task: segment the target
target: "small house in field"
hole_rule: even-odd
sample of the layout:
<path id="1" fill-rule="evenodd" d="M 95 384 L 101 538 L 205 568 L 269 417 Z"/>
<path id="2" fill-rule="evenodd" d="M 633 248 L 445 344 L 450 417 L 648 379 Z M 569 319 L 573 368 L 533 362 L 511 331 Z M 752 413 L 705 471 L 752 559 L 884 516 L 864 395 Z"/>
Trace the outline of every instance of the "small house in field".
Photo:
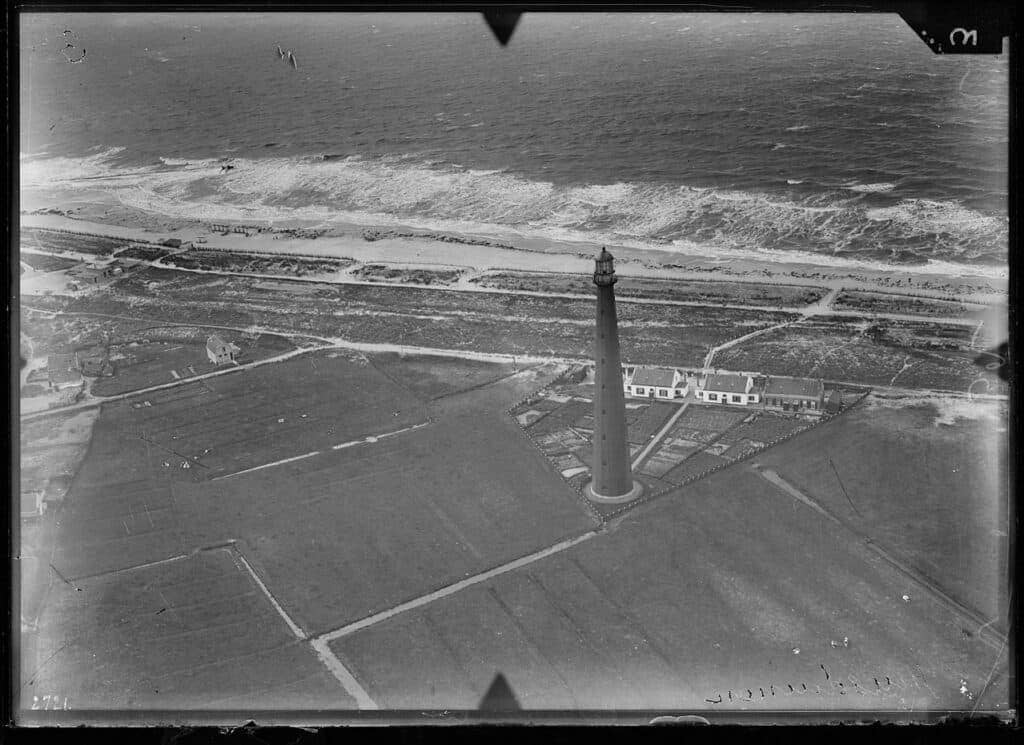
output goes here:
<path id="1" fill-rule="evenodd" d="M 58 474 L 53 476 L 48 480 L 43 498 L 44 503 L 48 503 L 54 506 L 58 505 L 64 500 L 71 485 L 72 477 L 67 474 Z"/>
<path id="2" fill-rule="evenodd" d="M 181 239 L 175 238 L 167 238 L 160 242 L 160 245 L 171 248 L 180 248 L 182 244 Z"/>
<path id="3" fill-rule="evenodd" d="M 20 513 L 21 519 L 29 519 L 41 516 L 44 512 L 46 507 L 43 490 L 35 489 L 21 492 L 21 506 Z"/>
<path id="4" fill-rule="evenodd" d="M 88 284 L 97 284 L 106 276 L 104 269 L 94 266 L 84 266 L 72 268 L 65 273 L 74 278 L 74 282 L 79 285 Z"/>
<path id="5" fill-rule="evenodd" d="M 628 374 L 624 381 L 625 392 L 631 396 L 669 400 L 685 397 L 688 389 L 686 376 L 677 369 L 657 368 L 634 368 L 631 374 Z"/>
<path id="6" fill-rule="evenodd" d="M 815 379 L 780 377 L 773 376 L 768 379 L 765 389 L 764 399 L 766 407 L 780 408 L 786 411 L 801 411 L 819 413 L 824 409 L 824 387 L 822 379 Z"/>
<path id="7" fill-rule="evenodd" d="M 125 263 L 119 260 L 115 260 L 103 268 L 103 275 L 107 277 L 117 277 L 121 276 L 125 273 L 127 266 Z"/>
<path id="8" fill-rule="evenodd" d="M 713 374 L 707 376 L 700 385 L 696 394 L 698 399 L 708 403 L 720 403 L 738 405 L 747 405 L 759 402 L 759 394 L 754 387 L 754 381 L 752 376 L 732 374 Z"/>
<path id="9" fill-rule="evenodd" d="M 107 376 L 113 375 L 113 368 L 109 360 L 106 348 L 101 345 L 98 345 L 78 353 L 79 364 L 80 370 L 83 375 L 92 377 Z"/>
<path id="10" fill-rule="evenodd" d="M 219 336 L 215 334 L 210 336 L 207 341 L 206 346 L 208 357 L 216 365 L 234 362 L 237 358 L 241 348 L 232 343 L 227 342 Z"/>
<path id="11" fill-rule="evenodd" d="M 52 354 L 48 357 L 47 368 L 48 383 L 51 389 L 58 390 L 73 387 L 81 386 L 83 381 L 79 367 L 78 359 L 76 353 L 68 354 Z"/>

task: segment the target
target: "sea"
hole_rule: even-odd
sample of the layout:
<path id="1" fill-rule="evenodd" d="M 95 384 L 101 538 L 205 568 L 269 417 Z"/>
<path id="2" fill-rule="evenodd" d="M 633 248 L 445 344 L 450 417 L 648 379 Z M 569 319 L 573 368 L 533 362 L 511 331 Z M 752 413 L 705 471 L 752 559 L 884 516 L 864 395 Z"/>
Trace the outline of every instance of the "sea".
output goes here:
<path id="1" fill-rule="evenodd" d="M 1007 263 L 1008 56 L 936 56 L 896 14 L 593 13 L 525 14 L 507 48 L 499 46 L 478 14 L 123 13 L 23 14 L 20 27 L 20 138 L 22 186 L 106 190 L 128 207 L 193 219 L 338 221 L 616 244 L 670 252 L 773 257 L 1002 273 Z"/>

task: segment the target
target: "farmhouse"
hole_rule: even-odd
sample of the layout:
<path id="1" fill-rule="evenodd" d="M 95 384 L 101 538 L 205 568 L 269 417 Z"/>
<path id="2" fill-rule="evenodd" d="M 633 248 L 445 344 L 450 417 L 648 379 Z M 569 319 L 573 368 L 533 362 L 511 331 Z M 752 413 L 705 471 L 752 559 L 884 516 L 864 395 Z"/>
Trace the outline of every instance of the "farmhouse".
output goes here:
<path id="1" fill-rule="evenodd" d="M 818 379 L 793 378 L 772 376 L 768 380 L 764 393 L 766 406 L 780 408 L 787 411 L 794 410 L 806 410 L 818 412 L 822 411 L 824 407 L 824 386 L 822 380 Z"/>
<path id="2" fill-rule="evenodd" d="M 240 350 L 239 347 L 231 343 L 227 342 L 215 334 L 208 338 L 206 346 L 208 358 L 215 364 L 221 364 L 235 361 Z"/>
<path id="3" fill-rule="evenodd" d="M 113 368 L 108 358 L 107 350 L 101 345 L 97 345 L 78 354 L 80 371 L 83 375 L 93 377 L 113 375 Z"/>
<path id="4" fill-rule="evenodd" d="M 625 391 L 628 395 L 668 400 L 686 397 L 688 387 L 686 376 L 677 369 L 655 368 L 634 368 L 632 374 L 627 374 L 624 383 Z"/>
<path id="5" fill-rule="evenodd" d="M 58 474 L 53 476 L 48 480 L 43 498 L 44 503 L 47 503 L 53 506 L 60 504 L 64 499 L 71 485 L 72 477 L 67 474 Z"/>
<path id="6" fill-rule="evenodd" d="M 21 492 L 21 519 L 27 519 L 37 517 L 43 514 L 46 506 L 43 498 L 44 492 L 41 490 L 35 489 Z"/>
<path id="7" fill-rule="evenodd" d="M 79 368 L 77 354 L 71 353 L 69 354 L 51 354 L 48 358 L 47 369 L 48 381 L 51 388 L 57 390 L 82 385 L 82 378 Z"/>
<path id="8" fill-rule="evenodd" d="M 701 383 L 696 394 L 697 398 L 706 402 L 746 405 L 759 402 L 759 394 L 754 388 L 754 382 L 752 377 L 744 375 L 726 374 L 713 374 L 707 376 Z"/>
<path id="9" fill-rule="evenodd" d="M 74 278 L 78 284 L 95 284 L 99 282 L 104 278 L 105 274 L 104 270 L 95 266 L 86 266 L 82 267 L 76 267 L 68 270 L 66 274 Z"/>
<path id="10" fill-rule="evenodd" d="M 161 241 L 160 244 L 166 247 L 175 248 L 180 248 L 182 245 L 182 241 L 177 238 L 168 238 Z"/>
<path id="11" fill-rule="evenodd" d="M 119 260 L 115 260 L 103 268 L 103 275 L 107 277 L 115 277 L 123 275 L 127 269 L 127 265 Z"/>

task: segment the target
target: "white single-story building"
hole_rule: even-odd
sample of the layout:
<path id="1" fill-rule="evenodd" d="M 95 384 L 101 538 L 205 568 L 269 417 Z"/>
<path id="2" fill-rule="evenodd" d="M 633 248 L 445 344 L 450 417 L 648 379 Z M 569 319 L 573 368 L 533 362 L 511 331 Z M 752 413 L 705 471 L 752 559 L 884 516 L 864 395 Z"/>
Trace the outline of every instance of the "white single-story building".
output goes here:
<path id="1" fill-rule="evenodd" d="M 236 360 L 241 349 L 236 345 L 225 341 L 218 335 L 214 334 L 208 338 L 206 346 L 208 357 L 213 364 L 220 364 L 232 362 Z"/>
<path id="2" fill-rule="evenodd" d="M 688 389 L 687 377 L 677 369 L 657 368 L 633 368 L 631 374 L 628 370 L 624 380 L 624 388 L 626 393 L 631 396 L 669 400 L 686 397 Z"/>
<path id="3" fill-rule="evenodd" d="M 698 399 L 710 403 L 721 403 L 743 405 L 758 403 L 760 399 L 759 392 L 754 389 L 754 381 L 751 376 L 731 374 L 713 374 L 707 376 L 699 385 L 696 395 Z"/>
<path id="4" fill-rule="evenodd" d="M 41 490 L 37 490 L 21 491 L 21 519 L 28 519 L 41 516 L 45 512 L 46 506 L 43 497 L 45 493 Z"/>

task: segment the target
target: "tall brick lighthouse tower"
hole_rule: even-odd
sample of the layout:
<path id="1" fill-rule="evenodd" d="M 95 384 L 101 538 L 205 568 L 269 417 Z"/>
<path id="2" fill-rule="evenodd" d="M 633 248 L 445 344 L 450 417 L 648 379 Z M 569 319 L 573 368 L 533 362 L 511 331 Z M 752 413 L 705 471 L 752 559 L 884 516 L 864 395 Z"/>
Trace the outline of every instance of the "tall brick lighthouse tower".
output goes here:
<path id="1" fill-rule="evenodd" d="M 624 389 L 618 337 L 616 308 L 613 286 L 617 280 L 613 267 L 613 257 L 605 248 L 597 258 L 593 281 L 597 288 L 597 311 L 595 337 L 595 381 L 592 480 L 585 488 L 585 495 L 594 502 L 619 503 L 635 499 L 641 493 L 642 485 L 633 479 L 626 433 Z"/>

